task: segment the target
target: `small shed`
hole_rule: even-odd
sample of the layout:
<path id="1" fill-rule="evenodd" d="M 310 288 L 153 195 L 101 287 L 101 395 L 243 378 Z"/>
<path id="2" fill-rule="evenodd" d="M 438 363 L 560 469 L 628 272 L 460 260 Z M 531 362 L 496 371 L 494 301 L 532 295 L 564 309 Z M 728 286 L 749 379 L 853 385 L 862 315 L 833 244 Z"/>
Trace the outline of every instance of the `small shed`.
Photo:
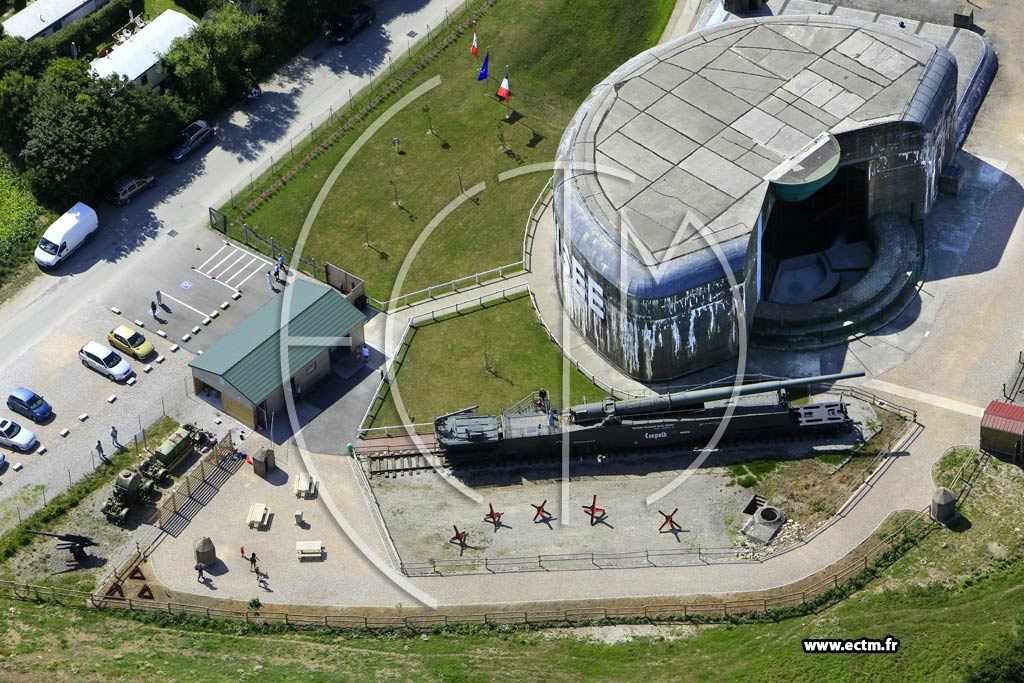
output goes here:
<path id="1" fill-rule="evenodd" d="M 986 409 L 981 419 L 980 432 L 980 444 L 982 449 L 1010 456 L 1015 462 L 1019 460 L 1024 446 L 1024 407 L 1014 405 L 999 401 L 992 401 Z"/>
<path id="2" fill-rule="evenodd" d="M 155 19 L 144 26 L 108 54 L 93 61 L 90 65 L 97 77 L 101 78 L 117 74 L 140 86 L 155 88 L 165 79 L 167 74 L 161 69 L 160 60 L 170 49 L 174 40 L 178 38 L 186 38 L 197 26 L 196 22 L 187 16 L 173 10 L 166 10 Z"/>

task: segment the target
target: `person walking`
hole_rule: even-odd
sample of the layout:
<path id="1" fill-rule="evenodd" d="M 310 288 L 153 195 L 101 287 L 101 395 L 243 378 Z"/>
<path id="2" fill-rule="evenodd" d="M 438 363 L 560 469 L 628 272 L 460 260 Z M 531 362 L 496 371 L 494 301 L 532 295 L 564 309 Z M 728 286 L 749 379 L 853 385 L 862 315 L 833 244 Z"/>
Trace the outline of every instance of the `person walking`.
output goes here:
<path id="1" fill-rule="evenodd" d="M 152 316 L 156 321 L 157 317 L 157 305 L 155 301 L 151 301 L 151 312 Z"/>
<path id="2" fill-rule="evenodd" d="M 160 290 L 156 290 L 155 294 L 156 298 L 156 302 L 158 306 L 162 308 L 163 307 L 162 294 Z"/>
<path id="3" fill-rule="evenodd" d="M 204 578 L 204 564 L 200 562 L 195 565 L 195 569 L 197 572 L 197 582 L 203 582 Z"/>
<path id="4" fill-rule="evenodd" d="M 98 439 L 95 446 L 95 449 L 100 458 L 104 458 L 104 454 L 102 444 L 100 440 Z"/>
<path id="5" fill-rule="evenodd" d="M 287 270 L 285 264 L 285 259 L 283 254 L 281 254 L 278 259 L 277 262 L 278 267 L 282 270 L 287 274 Z"/>
<path id="6" fill-rule="evenodd" d="M 276 264 L 273 270 L 273 274 L 275 281 L 281 282 L 280 276 L 281 268 L 280 264 Z"/>
<path id="7" fill-rule="evenodd" d="M 115 426 L 111 426 L 110 436 L 114 447 L 116 451 L 120 451 L 124 449 L 124 447 L 118 440 L 118 431 Z"/>
<path id="8" fill-rule="evenodd" d="M 257 580 L 258 586 L 265 589 L 269 589 L 269 578 L 268 574 L 264 573 L 257 572 Z"/>
<path id="9" fill-rule="evenodd" d="M 251 571 L 257 572 L 257 562 L 258 558 L 254 550 L 251 555 L 250 560 Z"/>
<path id="10" fill-rule="evenodd" d="M 272 291 L 276 291 L 273 277 L 271 271 L 267 271 L 266 276 L 267 274 L 267 279 L 268 285 Z"/>

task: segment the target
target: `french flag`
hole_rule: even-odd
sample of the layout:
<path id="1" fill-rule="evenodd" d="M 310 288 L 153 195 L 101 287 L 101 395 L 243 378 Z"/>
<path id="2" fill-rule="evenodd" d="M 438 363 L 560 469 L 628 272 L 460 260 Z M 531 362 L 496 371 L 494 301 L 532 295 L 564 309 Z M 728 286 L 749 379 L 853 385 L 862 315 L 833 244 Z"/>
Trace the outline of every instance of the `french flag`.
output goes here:
<path id="1" fill-rule="evenodd" d="M 506 71 L 503 79 L 499 88 L 497 92 L 497 97 L 504 100 L 508 101 L 510 97 L 509 84 L 508 69 L 506 66 Z"/>
<path id="2" fill-rule="evenodd" d="M 473 31 L 473 36 L 471 49 L 471 53 L 474 57 L 478 55 L 478 51 L 477 32 L 475 25 Z"/>

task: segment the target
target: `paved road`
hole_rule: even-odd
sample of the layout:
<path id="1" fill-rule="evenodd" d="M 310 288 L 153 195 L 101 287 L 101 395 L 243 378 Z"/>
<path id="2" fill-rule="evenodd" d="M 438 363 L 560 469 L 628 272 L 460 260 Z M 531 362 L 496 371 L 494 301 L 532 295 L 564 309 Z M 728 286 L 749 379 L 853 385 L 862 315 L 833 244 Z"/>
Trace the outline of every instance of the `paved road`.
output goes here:
<path id="1" fill-rule="evenodd" d="M 90 469 L 89 451 L 99 438 L 108 447 L 110 423 L 117 423 L 122 441 L 161 413 L 161 398 L 166 406 L 185 400 L 188 354 L 207 345 L 269 296 L 254 256 L 226 250 L 210 262 L 222 244 L 206 227 L 208 206 L 215 206 L 289 151 L 291 141 L 344 106 L 350 96 L 381 76 L 411 45 L 445 23 L 449 4 L 441 0 L 393 0 L 378 3 L 378 22 L 343 49 L 317 40 L 265 87 L 262 99 L 244 108 L 234 108 L 216 121 L 217 141 L 178 166 L 160 160 L 151 168 L 159 184 L 125 208 L 98 206 L 101 231 L 63 266 L 38 278 L 2 307 L 4 324 L 0 330 L 0 392 L 25 383 L 49 398 L 59 414 L 53 424 L 37 430 L 50 451 L 45 455 L 7 456 L 26 465 L 21 472 L 5 471 L 0 479 L 0 507 L 27 484 L 44 486 L 50 496 Z M 75 352 L 88 339 L 102 339 L 113 325 L 126 320 L 108 311 L 110 306 L 119 306 L 131 321 L 136 318 L 154 325 L 147 310 L 157 288 L 168 293 L 165 302 L 173 313 L 164 313 L 169 341 L 154 339 L 167 360 L 140 378 L 136 387 L 120 387 L 81 368 Z M 205 328 L 199 315 L 216 310 L 232 289 L 211 285 L 205 275 L 216 274 L 215 268 L 228 269 L 217 277 L 247 292 L 222 318 Z M 0 528 L 17 519 L 12 510 L 0 508 Z M 203 331 L 186 345 L 180 337 L 198 323 Z M 23 496 L 16 501 L 22 511 L 35 505 Z M 182 353 L 169 354 L 171 340 L 183 345 Z M 66 440 L 55 434 L 66 425 L 73 430 Z M 76 420 L 83 411 L 92 415 L 84 424 Z M 112 406 L 104 401 L 113 392 L 119 396 Z M 196 285 L 183 290 L 186 281 Z"/>

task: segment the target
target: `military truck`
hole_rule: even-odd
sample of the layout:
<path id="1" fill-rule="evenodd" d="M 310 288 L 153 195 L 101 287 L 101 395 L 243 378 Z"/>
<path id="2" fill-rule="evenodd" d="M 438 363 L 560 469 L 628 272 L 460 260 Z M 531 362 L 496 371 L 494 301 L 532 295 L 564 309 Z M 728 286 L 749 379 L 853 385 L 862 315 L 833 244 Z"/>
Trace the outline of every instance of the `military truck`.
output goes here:
<path id="1" fill-rule="evenodd" d="M 143 502 L 151 496 L 154 488 L 154 482 L 145 480 L 138 472 L 130 469 L 124 469 L 118 476 L 111 494 L 103 505 L 101 510 L 108 520 L 123 526 L 132 505 Z"/>
<path id="2" fill-rule="evenodd" d="M 154 483 L 158 484 L 168 477 L 171 470 L 176 467 L 198 447 L 206 445 L 211 439 L 210 435 L 191 424 L 182 425 L 162 443 L 152 455 L 140 465 L 139 470 L 142 476 Z"/>

